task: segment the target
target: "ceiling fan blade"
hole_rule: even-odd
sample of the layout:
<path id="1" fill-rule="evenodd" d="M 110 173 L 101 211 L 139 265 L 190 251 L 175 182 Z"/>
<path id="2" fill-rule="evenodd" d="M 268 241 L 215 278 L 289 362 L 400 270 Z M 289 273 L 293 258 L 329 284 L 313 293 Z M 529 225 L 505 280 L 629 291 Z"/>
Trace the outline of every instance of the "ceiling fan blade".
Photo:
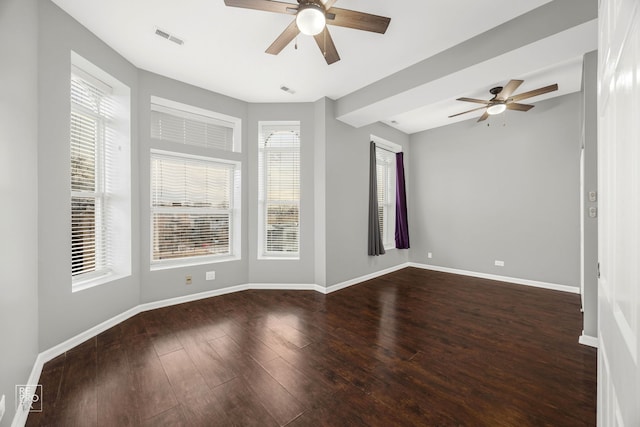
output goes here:
<path id="1" fill-rule="evenodd" d="M 325 10 L 327 10 L 333 6 L 336 2 L 338 0 L 323 0 L 323 5 L 324 3 Z"/>
<path id="2" fill-rule="evenodd" d="M 533 105 L 516 103 L 506 103 L 506 108 L 510 110 L 523 111 L 525 112 L 529 110 L 534 107 Z"/>
<path id="3" fill-rule="evenodd" d="M 558 85 L 556 84 L 551 85 L 534 90 L 520 94 L 514 96 L 510 98 L 514 102 L 544 94 L 553 91 L 558 90 Z"/>
<path id="4" fill-rule="evenodd" d="M 484 106 L 476 108 L 466 111 L 449 116 L 448 117 L 450 118 L 458 116 L 472 112 L 483 109 L 485 109 L 488 107 Z"/>
<path id="5" fill-rule="evenodd" d="M 489 117 L 489 113 L 485 111 L 485 113 L 479 118 L 477 122 L 480 122 L 485 120 Z"/>
<path id="6" fill-rule="evenodd" d="M 314 36 L 315 41 L 323 54 L 328 65 L 330 65 L 340 60 L 340 58 L 332 38 L 327 27 L 325 27 L 324 31 Z"/>
<path id="7" fill-rule="evenodd" d="M 289 14 L 293 13 L 289 9 L 293 8 L 297 9 L 298 5 L 289 3 L 267 0 L 225 0 L 225 5 L 232 7 L 236 7 L 250 9 L 273 12 L 278 13 Z"/>
<path id="8" fill-rule="evenodd" d="M 490 101 L 487 101 L 478 99 L 462 97 L 457 99 L 459 101 L 471 102 L 475 103 L 479 103 L 487 105 L 490 104 Z"/>
<path id="9" fill-rule="evenodd" d="M 287 27 L 275 40 L 266 50 L 265 52 L 273 55 L 277 55 L 297 36 L 300 32 L 296 24 L 295 18 Z"/>
<path id="10" fill-rule="evenodd" d="M 501 100 L 507 100 L 523 82 L 523 80 L 510 80 L 508 84 L 503 88 L 501 92 L 497 94 L 496 99 Z"/>
<path id="11" fill-rule="evenodd" d="M 331 8 L 326 11 L 329 19 L 327 19 L 327 24 L 361 30 L 384 34 L 386 31 L 390 22 L 391 18 L 359 12 L 351 10 L 336 8 Z M 335 15 L 334 19 L 330 19 L 331 14 Z"/>

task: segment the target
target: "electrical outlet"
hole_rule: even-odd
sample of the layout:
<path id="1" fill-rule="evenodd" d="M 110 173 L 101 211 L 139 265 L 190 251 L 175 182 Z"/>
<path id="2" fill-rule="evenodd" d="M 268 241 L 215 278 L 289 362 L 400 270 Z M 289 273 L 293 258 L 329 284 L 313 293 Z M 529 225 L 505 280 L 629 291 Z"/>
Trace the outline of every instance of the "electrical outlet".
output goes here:
<path id="1" fill-rule="evenodd" d="M 503 267 L 505 265 L 504 261 L 500 260 L 495 260 L 494 265 L 497 266 Z"/>
<path id="2" fill-rule="evenodd" d="M 191 285 L 192 283 L 192 276 L 190 275 L 186 275 L 185 280 L 185 284 L 187 285 Z"/>
<path id="3" fill-rule="evenodd" d="M 4 393 L 0 399 L 0 421 L 1 421 L 4 415 L 5 411 L 5 396 Z"/>
<path id="4" fill-rule="evenodd" d="M 427 256 L 429 259 L 433 258 L 433 254 L 430 252 L 428 252 Z"/>
<path id="5" fill-rule="evenodd" d="M 207 272 L 206 273 L 206 280 L 215 280 L 215 271 L 209 271 Z"/>

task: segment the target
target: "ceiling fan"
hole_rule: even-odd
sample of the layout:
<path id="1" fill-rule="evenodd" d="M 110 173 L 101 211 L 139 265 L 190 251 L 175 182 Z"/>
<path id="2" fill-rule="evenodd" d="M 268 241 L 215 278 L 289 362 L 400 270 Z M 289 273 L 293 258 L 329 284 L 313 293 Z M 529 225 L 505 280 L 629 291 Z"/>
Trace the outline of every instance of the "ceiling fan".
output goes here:
<path id="1" fill-rule="evenodd" d="M 316 42 L 329 65 L 340 60 L 336 47 L 326 25 L 332 25 L 385 34 L 391 18 L 350 10 L 332 7 L 337 0 L 297 0 L 298 4 L 267 0 L 224 0 L 227 6 L 259 10 L 285 14 L 295 15 L 295 19 L 291 23 L 276 39 L 267 49 L 266 53 L 277 55 L 300 33 L 314 36 Z"/>
<path id="2" fill-rule="evenodd" d="M 559 85 L 554 84 L 516 95 L 511 96 L 523 82 L 523 80 L 510 80 L 506 87 L 498 86 L 489 90 L 494 97 L 487 101 L 478 99 L 462 97 L 456 100 L 461 101 L 478 103 L 484 105 L 480 107 L 449 116 L 450 118 L 471 112 L 484 109 L 486 110 L 478 120 L 478 122 L 485 120 L 491 115 L 499 114 L 508 109 L 511 110 L 526 112 L 535 106 L 531 105 L 518 103 L 518 101 L 533 97 L 557 90 Z"/>

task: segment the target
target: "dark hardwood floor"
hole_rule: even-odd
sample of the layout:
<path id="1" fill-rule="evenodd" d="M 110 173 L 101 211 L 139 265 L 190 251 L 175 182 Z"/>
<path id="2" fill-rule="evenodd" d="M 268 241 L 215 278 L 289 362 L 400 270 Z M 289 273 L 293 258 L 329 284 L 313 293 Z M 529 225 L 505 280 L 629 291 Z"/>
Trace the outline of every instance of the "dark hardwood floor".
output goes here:
<path id="1" fill-rule="evenodd" d="M 576 295 L 412 268 L 408 268 L 326 296 L 312 291 L 247 291 L 141 313 L 45 364 L 41 377 L 44 412 L 30 414 L 27 426 L 356 426 L 595 426 L 596 390 L 596 351 L 576 342 L 581 331 L 580 297 Z"/>

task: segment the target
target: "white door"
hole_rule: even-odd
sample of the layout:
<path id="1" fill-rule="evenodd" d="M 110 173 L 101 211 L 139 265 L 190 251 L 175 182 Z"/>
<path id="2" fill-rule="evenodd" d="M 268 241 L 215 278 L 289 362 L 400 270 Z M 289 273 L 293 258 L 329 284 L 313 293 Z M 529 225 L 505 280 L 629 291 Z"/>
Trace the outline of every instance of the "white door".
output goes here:
<path id="1" fill-rule="evenodd" d="M 598 386 L 598 426 L 640 427 L 640 367 L 638 359 L 640 350 L 640 276 L 639 272 L 640 256 L 640 76 L 640 0 L 599 0 L 599 66 L 598 117 L 599 137 L 598 143 L 599 183 L 599 254 L 600 268 L 598 312 L 599 319 Z"/>

